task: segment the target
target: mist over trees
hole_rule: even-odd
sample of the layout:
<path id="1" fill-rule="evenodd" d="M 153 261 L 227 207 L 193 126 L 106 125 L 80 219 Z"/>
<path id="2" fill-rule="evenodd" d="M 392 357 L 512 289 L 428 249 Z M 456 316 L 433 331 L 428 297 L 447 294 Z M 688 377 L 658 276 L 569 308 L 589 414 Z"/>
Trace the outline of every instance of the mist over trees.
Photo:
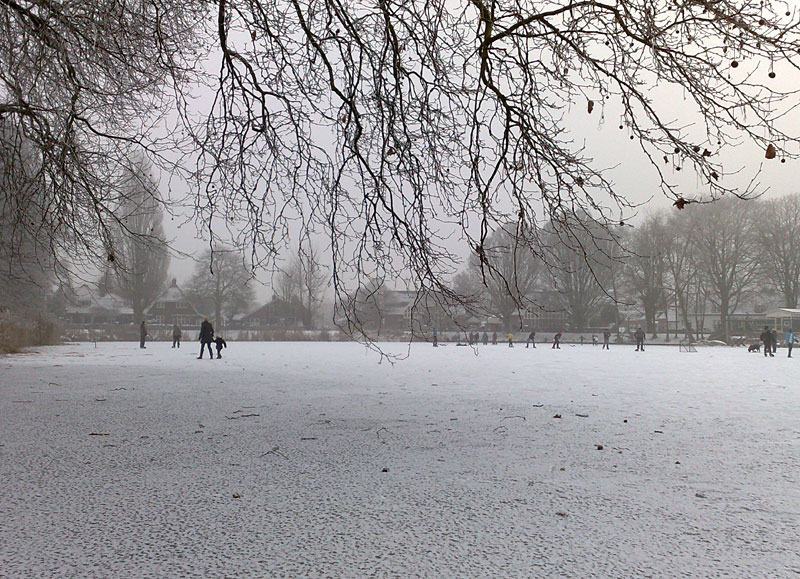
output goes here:
<path id="1" fill-rule="evenodd" d="M 291 242 L 287 232 L 324 235 L 336 301 L 344 305 L 352 288 L 373 279 L 398 280 L 447 301 L 463 301 L 448 282 L 461 267 L 459 252 L 466 248 L 485 268 L 492 232 L 501 227 L 535 233 L 560 220 L 574 235 L 563 235 L 574 253 L 550 260 L 547 236 L 520 234 L 514 245 L 564 267 L 560 288 L 574 288 L 565 306 L 578 324 L 597 294 L 590 278 L 606 291 L 600 259 L 595 254 L 636 211 L 571 128 L 590 119 L 602 131 L 624 131 L 657 176 L 648 187 L 683 205 L 728 196 L 750 197 L 759 191 L 757 181 L 741 189 L 728 153 L 740 145 L 751 146 L 768 159 L 794 160 L 798 153 L 797 126 L 786 113 L 797 102 L 797 83 L 781 81 L 798 70 L 798 15 L 791 3 L 754 0 L 619 2 L 516 3 L 496 1 L 395 3 L 277 0 L 265 1 L 221 0 L 216 3 L 170 0 L 60 2 L 20 0 L 0 4 L 0 114 L 10 130 L 26 138 L 14 140 L 9 156 L 26 160 L 28 181 L 41 202 L 38 222 L 15 218 L 16 226 L 33 234 L 41 227 L 51 234 L 46 265 L 66 254 L 77 263 L 107 261 L 127 195 L 126 178 L 139 151 L 174 180 L 189 184 L 189 199 L 166 199 L 192 211 L 209 246 L 227 243 L 247 253 L 249 266 L 273 268 Z M 696 298 L 713 283 L 705 269 L 699 275 L 676 283 L 676 300 Z M 689 197 L 672 176 L 677 170 L 697 176 L 698 195 Z M 738 299 L 716 281 L 716 300 L 731 305 Z M 669 100 L 672 93 L 683 95 L 679 120 Z M 572 262 L 573 257 L 586 259 L 591 275 Z"/>
<path id="2" fill-rule="evenodd" d="M 218 334 L 224 330 L 228 321 L 238 314 L 243 314 L 249 311 L 254 301 L 253 277 L 250 269 L 243 260 L 241 253 L 230 248 L 207 249 L 197 260 L 194 272 L 185 288 L 186 295 L 200 312 L 210 317 Z"/>
<path id="3" fill-rule="evenodd" d="M 150 167 L 141 159 L 127 171 L 127 177 L 120 186 L 127 192 L 115 213 L 118 219 L 114 224 L 111 234 L 109 260 L 111 286 L 106 288 L 123 298 L 132 307 L 134 323 L 140 323 L 144 318 L 144 313 L 166 288 L 170 259 L 169 250 L 163 226 L 164 213 L 157 183 L 149 173 Z"/>
<path id="4" fill-rule="evenodd" d="M 727 341 L 731 334 L 730 317 L 743 304 L 793 308 L 800 277 L 796 248 L 800 222 L 800 193 L 767 200 L 749 200 L 727 199 L 694 208 L 691 212 L 663 211 L 653 213 L 639 222 L 612 230 L 602 245 L 598 243 L 599 235 L 584 234 L 583 238 L 550 236 L 548 260 L 539 259 L 540 266 L 549 274 L 538 277 L 522 296 L 506 288 L 501 291 L 513 306 L 511 315 L 503 318 L 505 330 L 533 328 L 533 321 L 557 299 L 566 315 L 565 329 L 578 332 L 620 325 L 607 317 L 608 308 L 622 307 L 630 318 L 644 320 L 647 332 L 657 338 L 657 319 L 673 315 L 671 326 L 682 328 L 680 337 L 697 338 L 695 328 L 704 328 L 703 318 L 712 312 L 720 319 L 714 336 Z M 465 289 L 465 280 L 478 280 L 473 264 L 453 280 L 459 291 L 469 291 L 474 303 L 483 303 L 481 316 L 499 316 L 499 310 L 493 307 L 493 289 L 475 282 Z M 569 235 L 573 236 L 576 229 L 568 228 Z M 508 318 L 516 322 L 508 326 Z"/>

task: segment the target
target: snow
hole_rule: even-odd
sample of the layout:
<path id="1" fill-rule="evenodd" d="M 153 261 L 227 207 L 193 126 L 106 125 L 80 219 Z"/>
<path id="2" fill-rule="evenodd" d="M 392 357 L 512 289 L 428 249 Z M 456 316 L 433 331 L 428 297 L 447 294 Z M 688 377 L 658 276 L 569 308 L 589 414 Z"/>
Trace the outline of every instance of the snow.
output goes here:
<path id="1" fill-rule="evenodd" d="M 173 350 L 168 343 L 150 343 L 145 351 L 130 343 L 71 344 L 0 359 L 0 577 L 593 577 L 672 576 L 785 577 L 800 574 L 797 540 L 800 535 L 800 360 L 749 354 L 742 348 L 699 348 L 697 353 L 680 353 L 676 347 L 651 347 L 639 354 L 630 346 L 564 346 L 561 351 L 504 346 L 470 347 L 384 344 L 384 349 L 409 356 L 393 365 L 355 343 L 230 343 L 222 360 L 197 360 L 195 342 Z"/>

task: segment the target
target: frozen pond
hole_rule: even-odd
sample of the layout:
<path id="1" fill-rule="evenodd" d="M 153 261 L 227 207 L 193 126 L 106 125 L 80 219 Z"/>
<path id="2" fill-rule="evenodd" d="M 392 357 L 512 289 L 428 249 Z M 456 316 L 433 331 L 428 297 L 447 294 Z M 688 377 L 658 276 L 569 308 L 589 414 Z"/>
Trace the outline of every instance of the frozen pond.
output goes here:
<path id="1" fill-rule="evenodd" d="M 174 350 L 167 344 L 81 344 L 39 349 L 36 353 L 0 358 L 0 577 L 590 577 L 677 576 L 790 577 L 800 575 L 800 359 L 787 359 L 783 350 L 770 360 L 741 348 L 709 348 L 685 354 L 672 347 L 651 347 L 639 354 L 631 346 L 539 348 L 411 346 L 410 357 L 393 365 L 353 343 L 230 343 L 221 360 L 197 360 L 196 342 Z M 407 344 L 384 347 L 408 354 Z"/>

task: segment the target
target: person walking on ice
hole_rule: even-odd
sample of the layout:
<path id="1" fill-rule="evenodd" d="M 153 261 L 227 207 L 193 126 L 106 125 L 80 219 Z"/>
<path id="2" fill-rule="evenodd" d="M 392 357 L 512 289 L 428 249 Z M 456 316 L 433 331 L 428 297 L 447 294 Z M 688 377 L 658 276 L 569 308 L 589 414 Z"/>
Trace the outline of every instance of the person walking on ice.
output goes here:
<path id="1" fill-rule="evenodd" d="M 531 343 L 534 349 L 536 348 L 535 343 L 535 331 L 531 331 L 527 339 L 526 344 L 526 348 L 528 348 Z"/>
<path id="2" fill-rule="evenodd" d="M 764 347 L 764 356 L 774 357 L 774 354 L 772 352 L 772 333 L 767 325 L 765 326 L 763 331 L 759 337 L 763 343 Z"/>
<path id="3" fill-rule="evenodd" d="M 599 345 L 598 344 L 598 338 L 596 334 L 593 334 L 592 337 L 593 346 Z"/>
<path id="4" fill-rule="evenodd" d="M 176 322 L 173 326 L 172 335 L 173 339 L 172 348 L 176 348 L 176 345 L 179 349 L 182 335 L 182 331 Z"/>
<path id="5" fill-rule="evenodd" d="M 207 344 L 210 359 L 214 358 L 211 345 L 214 340 L 214 329 L 208 318 L 205 318 L 201 324 L 199 340 L 201 344 L 200 353 L 197 359 L 202 359 L 205 348 Z"/>
<path id="6" fill-rule="evenodd" d="M 798 341 L 794 334 L 791 328 L 786 332 L 785 338 L 785 342 L 788 349 L 788 358 L 792 357 L 791 355 L 794 344 Z"/>
<path id="7" fill-rule="evenodd" d="M 435 328 L 433 328 L 432 339 L 433 337 L 433 347 L 438 347 L 438 340 L 437 329 Z"/>
<path id="8" fill-rule="evenodd" d="M 611 334 L 611 332 L 609 329 L 605 329 L 603 333 L 604 342 L 603 343 L 602 349 L 610 349 L 609 343 Z"/>
<path id="9" fill-rule="evenodd" d="M 223 338 L 218 336 L 214 341 L 214 342 L 216 346 L 217 355 L 217 359 L 221 359 L 222 358 L 221 353 L 222 349 L 227 347 L 227 343 L 226 342 Z"/>
<path id="10" fill-rule="evenodd" d="M 510 331 L 507 335 L 508 342 L 508 346 L 511 347 L 513 347 L 513 335 Z"/>
<path id="11" fill-rule="evenodd" d="M 644 345 L 645 333 L 640 326 L 638 327 L 634 334 L 636 342 L 636 351 L 644 351 Z"/>
<path id="12" fill-rule="evenodd" d="M 148 335 L 145 322 L 143 319 L 140 325 L 140 349 L 145 349 L 146 347 L 145 343 Z"/>
<path id="13" fill-rule="evenodd" d="M 562 335 L 562 331 L 558 331 L 554 336 L 553 339 L 553 344 L 551 349 L 560 349 L 560 343 Z"/>

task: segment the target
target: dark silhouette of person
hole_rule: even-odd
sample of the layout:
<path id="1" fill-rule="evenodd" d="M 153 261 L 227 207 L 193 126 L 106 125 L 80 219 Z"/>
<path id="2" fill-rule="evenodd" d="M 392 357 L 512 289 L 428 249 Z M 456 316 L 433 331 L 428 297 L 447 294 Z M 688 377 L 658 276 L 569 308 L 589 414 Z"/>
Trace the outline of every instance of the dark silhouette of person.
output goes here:
<path id="1" fill-rule="evenodd" d="M 560 349 L 560 344 L 562 335 L 562 331 L 559 331 L 554 335 L 553 340 L 553 344 L 551 349 Z"/>
<path id="2" fill-rule="evenodd" d="M 497 332 L 493 332 L 492 339 L 492 343 L 493 345 L 497 345 Z"/>
<path id="3" fill-rule="evenodd" d="M 221 337 L 217 337 L 214 341 L 214 342 L 216 346 L 217 355 L 217 359 L 221 359 L 222 357 L 221 353 L 222 349 L 227 347 L 227 344 L 225 340 Z"/>
<path id="4" fill-rule="evenodd" d="M 605 329 L 603 333 L 604 342 L 603 343 L 602 349 L 610 349 L 609 343 L 611 334 L 611 332 L 609 329 Z"/>
<path id="5" fill-rule="evenodd" d="M 535 343 L 535 331 L 531 331 L 527 339 L 526 343 L 526 347 L 527 349 L 531 343 L 534 349 L 536 348 Z"/>
<path id="6" fill-rule="evenodd" d="M 483 345 L 488 345 L 488 339 L 489 341 L 488 333 L 484 331 L 482 335 L 482 339 Z"/>
<path id="7" fill-rule="evenodd" d="M 433 347 L 438 347 L 438 338 L 437 329 L 435 328 L 433 328 L 433 335 L 432 333 L 433 341 Z"/>
<path id="8" fill-rule="evenodd" d="M 140 349 L 144 349 L 146 348 L 145 344 L 147 336 L 149 335 L 147 332 L 146 325 L 143 319 L 140 325 Z"/>
<path id="9" fill-rule="evenodd" d="M 636 342 L 636 351 L 644 351 L 644 345 L 645 333 L 640 326 L 638 327 L 634 334 Z"/>
<path id="10" fill-rule="evenodd" d="M 771 332 L 772 335 L 771 340 L 772 350 L 772 354 L 775 354 L 777 351 L 777 345 L 778 341 L 777 336 L 777 331 L 778 330 L 774 329 Z"/>
<path id="11" fill-rule="evenodd" d="M 773 335 L 768 326 L 765 326 L 763 331 L 759 337 L 763 343 L 764 347 L 764 356 L 774 357 L 772 349 L 772 343 Z"/>
<path id="12" fill-rule="evenodd" d="M 199 359 L 203 358 L 204 349 L 207 344 L 210 359 L 214 358 L 211 345 L 214 340 L 214 330 L 212 325 L 206 317 L 201 324 L 199 340 L 201 344 Z"/>
<path id="13" fill-rule="evenodd" d="M 173 340 L 172 347 L 173 348 L 177 347 L 180 348 L 180 344 L 182 335 L 182 331 L 176 322 L 173 326 L 172 333 Z"/>

